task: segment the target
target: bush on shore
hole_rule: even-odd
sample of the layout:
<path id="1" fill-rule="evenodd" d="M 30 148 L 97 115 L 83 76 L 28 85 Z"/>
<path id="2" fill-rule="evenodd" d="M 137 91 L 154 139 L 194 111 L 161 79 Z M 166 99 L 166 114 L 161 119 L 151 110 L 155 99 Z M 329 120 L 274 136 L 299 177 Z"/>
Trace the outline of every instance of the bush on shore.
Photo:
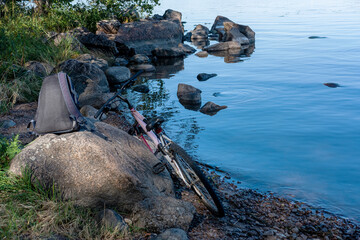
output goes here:
<path id="1" fill-rule="evenodd" d="M 16 102 L 30 102 L 37 99 L 41 84 L 42 78 L 36 76 L 24 68 L 24 64 L 29 61 L 37 61 L 47 63 L 54 66 L 67 59 L 75 57 L 81 53 L 77 50 L 72 49 L 71 42 L 65 40 L 60 45 L 55 46 L 53 42 L 47 40 L 47 33 L 51 31 L 60 32 L 65 32 L 76 27 L 85 27 L 94 32 L 96 31 L 96 23 L 103 19 L 116 18 L 122 21 L 129 21 L 136 20 L 139 16 L 135 14 L 133 10 L 138 10 L 141 14 L 150 13 L 154 6 L 158 4 L 159 0 L 92 0 L 87 3 L 81 3 L 73 4 L 68 0 L 36 0 L 37 6 L 24 0 L 20 0 L 8 1 L 0 0 L 0 109 L 0 113 L 7 112 Z"/>

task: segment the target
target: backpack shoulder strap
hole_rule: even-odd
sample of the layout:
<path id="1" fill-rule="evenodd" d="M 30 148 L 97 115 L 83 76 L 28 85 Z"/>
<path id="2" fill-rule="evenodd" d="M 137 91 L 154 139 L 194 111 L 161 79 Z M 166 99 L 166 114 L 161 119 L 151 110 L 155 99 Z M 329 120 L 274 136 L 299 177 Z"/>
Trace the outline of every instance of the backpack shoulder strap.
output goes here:
<path id="1" fill-rule="evenodd" d="M 71 92 L 69 86 L 69 80 L 64 72 L 59 72 L 58 74 L 58 78 L 62 94 L 68 110 L 70 114 L 74 116 L 76 119 L 76 120 L 80 125 L 85 124 L 86 124 L 86 120 L 85 119 L 82 115 L 77 107 L 71 94 Z"/>

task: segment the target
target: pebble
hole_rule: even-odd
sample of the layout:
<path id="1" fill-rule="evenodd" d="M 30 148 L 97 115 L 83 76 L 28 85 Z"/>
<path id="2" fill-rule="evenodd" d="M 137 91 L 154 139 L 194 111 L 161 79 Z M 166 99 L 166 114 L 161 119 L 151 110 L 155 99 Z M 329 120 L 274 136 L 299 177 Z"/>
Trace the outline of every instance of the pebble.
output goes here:
<path id="1" fill-rule="evenodd" d="M 16 124 L 14 121 L 10 120 L 5 120 L 1 122 L 0 123 L 0 127 L 3 128 L 7 129 L 15 126 Z"/>

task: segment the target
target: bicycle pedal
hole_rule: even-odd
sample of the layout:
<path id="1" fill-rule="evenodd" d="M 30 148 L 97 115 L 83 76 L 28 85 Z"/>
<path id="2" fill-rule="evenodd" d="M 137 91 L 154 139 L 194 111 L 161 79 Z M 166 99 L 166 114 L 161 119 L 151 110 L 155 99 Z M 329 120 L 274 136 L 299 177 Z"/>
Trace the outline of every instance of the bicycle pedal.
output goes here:
<path id="1" fill-rule="evenodd" d="M 154 174 L 158 174 L 162 172 L 163 170 L 164 172 L 165 166 L 166 165 L 161 162 L 158 163 L 153 166 L 153 172 Z"/>

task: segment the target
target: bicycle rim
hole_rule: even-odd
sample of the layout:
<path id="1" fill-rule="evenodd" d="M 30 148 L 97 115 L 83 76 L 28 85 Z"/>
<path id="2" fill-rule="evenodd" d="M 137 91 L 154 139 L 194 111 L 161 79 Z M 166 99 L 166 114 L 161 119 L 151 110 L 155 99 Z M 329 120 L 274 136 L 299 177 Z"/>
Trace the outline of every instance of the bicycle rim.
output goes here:
<path id="1" fill-rule="evenodd" d="M 224 212 L 223 207 L 214 189 L 211 179 L 207 179 L 200 169 L 188 154 L 181 147 L 174 143 L 171 143 L 169 149 L 174 158 L 183 174 L 186 179 L 185 181 L 189 184 L 204 204 L 210 211 L 213 215 L 221 217 L 224 216 Z"/>

